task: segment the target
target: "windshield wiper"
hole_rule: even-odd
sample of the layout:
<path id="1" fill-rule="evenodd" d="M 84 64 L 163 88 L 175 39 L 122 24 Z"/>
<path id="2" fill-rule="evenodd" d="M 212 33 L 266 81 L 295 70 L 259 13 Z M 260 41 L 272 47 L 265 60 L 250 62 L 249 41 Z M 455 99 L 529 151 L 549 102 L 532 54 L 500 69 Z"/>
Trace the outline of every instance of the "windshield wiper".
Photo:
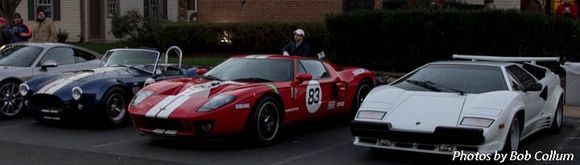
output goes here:
<path id="1" fill-rule="evenodd" d="M 428 89 L 432 91 L 441 92 L 441 89 L 438 88 L 430 84 L 423 81 L 411 80 L 405 80 L 405 82 L 407 82 L 417 86 L 422 87 Z"/>
<path id="2" fill-rule="evenodd" d="M 132 67 L 130 65 L 120 64 L 115 64 L 111 65 L 106 66 L 108 67 Z"/>
<path id="3" fill-rule="evenodd" d="M 459 95 L 464 95 L 465 93 L 465 92 L 460 90 L 445 86 L 435 83 L 431 81 L 425 81 L 409 80 L 405 80 L 405 81 L 413 84 L 419 86 L 429 89 L 433 91 L 442 92 L 440 91 L 455 92 L 461 94 Z"/>
<path id="4" fill-rule="evenodd" d="M 212 75 L 203 75 L 199 77 L 201 77 L 201 78 L 210 80 L 214 80 L 223 81 L 221 79 L 216 77 Z"/>
<path id="5" fill-rule="evenodd" d="M 247 78 L 242 78 L 231 80 L 232 81 L 248 82 L 273 82 L 272 80 L 264 79 L 265 78 L 254 77 L 251 77 Z"/>

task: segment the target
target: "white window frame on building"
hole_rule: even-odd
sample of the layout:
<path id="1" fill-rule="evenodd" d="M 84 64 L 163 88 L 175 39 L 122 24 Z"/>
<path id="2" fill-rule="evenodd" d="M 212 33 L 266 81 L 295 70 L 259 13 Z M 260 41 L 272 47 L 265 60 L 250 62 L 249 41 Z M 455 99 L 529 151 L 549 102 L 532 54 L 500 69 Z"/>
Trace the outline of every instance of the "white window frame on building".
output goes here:
<path id="1" fill-rule="evenodd" d="M 28 8 L 29 20 L 33 20 L 36 19 L 36 14 L 38 10 L 38 9 L 42 9 L 46 13 L 46 17 L 50 18 L 56 21 L 60 21 L 60 0 L 28 0 Z"/>
<path id="2" fill-rule="evenodd" d="M 153 15 L 161 16 L 161 18 L 167 19 L 167 0 L 144 0 L 144 14 L 146 17 L 155 16 Z"/>
<path id="3" fill-rule="evenodd" d="M 107 17 L 111 18 L 115 15 L 119 14 L 120 9 L 119 5 L 120 5 L 119 1 L 121 0 L 107 0 Z"/>
<path id="4" fill-rule="evenodd" d="M 197 19 L 198 3 L 198 1 L 196 0 L 179 0 L 178 5 L 179 9 L 178 14 L 178 20 L 186 20 L 193 21 Z"/>

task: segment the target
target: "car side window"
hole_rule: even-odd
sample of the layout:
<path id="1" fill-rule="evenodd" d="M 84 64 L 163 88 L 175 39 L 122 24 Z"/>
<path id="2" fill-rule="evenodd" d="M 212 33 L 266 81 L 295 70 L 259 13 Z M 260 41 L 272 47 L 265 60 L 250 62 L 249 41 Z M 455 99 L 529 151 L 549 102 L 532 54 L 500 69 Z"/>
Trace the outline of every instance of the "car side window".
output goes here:
<path id="1" fill-rule="evenodd" d="M 305 69 L 303 64 L 300 62 L 298 62 L 298 73 L 306 73 L 306 69 Z"/>
<path id="2" fill-rule="evenodd" d="M 96 59 L 97 58 L 93 55 L 87 52 L 81 50 L 75 49 L 74 50 L 75 62 L 78 63 L 80 63 Z"/>
<path id="3" fill-rule="evenodd" d="M 306 72 L 311 74 L 313 80 L 316 80 L 329 77 L 329 75 L 326 69 L 323 64 L 319 61 L 313 60 L 300 60 L 300 65 L 303 66 Z M 299 73 L 300 71 L 300 66 L 299 68 Z"/>
<path id="4" fill-rule="evenodd" d="M 544 78 L 547 71 L 546 69 L 530 64 L 526 63 L 523 66 L 523 68 L 535 77 L 536 77 L 536 79 L 540 80 Z"/>
<path id="5" fill-rule="evenodd" d="M 523 90 L 523 88 L 519 82 L 515 79 L 511 72 L 508 75 L 509 80 L 511 87 L 512 85 L 513 90 L 517 90 L 519 91 Z"/>
<path id="6" fill-rule="evenodd" d="M 515 65 L 511 65 L 506 68 L 514 77 L 517 81 L 519 81 L 524 88 L 532 84 L 536 83 L 536 81 L 532 75 L 531 75 L 521 68 Z"/>
<path id="7" fill-rule="evenodd" d="M 54 60 L 58 65 L 62 65 L 71 64 L 75 63 L 74 51 L 70 48 L 59 47 L 57 48 L 53 48 L 48 51 L 41 61 L 41 64 L 46 61 L 49 60 Z"/>

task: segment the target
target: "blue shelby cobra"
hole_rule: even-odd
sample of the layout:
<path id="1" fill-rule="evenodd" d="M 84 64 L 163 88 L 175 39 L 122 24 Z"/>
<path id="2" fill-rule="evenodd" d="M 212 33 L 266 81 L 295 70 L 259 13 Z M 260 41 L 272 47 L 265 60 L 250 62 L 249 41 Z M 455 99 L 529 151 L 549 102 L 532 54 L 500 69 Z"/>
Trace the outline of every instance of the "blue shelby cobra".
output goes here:
<path id="1" fill-rule="evenodd" d="M 145 85 L 160 80 L 179 77 L 191 76 L 195 76 L 196 68 L 186 69 L 181 68 L 181 50 L 177 47 L 172 47 L 165 53 L 165 62 L 163 65 L 160 58 L 162 54 L 157 51 L 145 49 L 116 49 L 110 50 L 104 55 L 99 68 L 68 73 L 49 75 L 32 79 L 20 85 L 19 88 L 20 94 L 24 96 L 28 101 L 28 107 L 33 117 L 40 122 L 83 121 L 88 120 L 112 126 L 121 125 L 127 117 L 127 107 L 133 96 Z M 168 57 L 167 56 L 173 49 L 179 56 L 179 64 L 167 64 Z"/>

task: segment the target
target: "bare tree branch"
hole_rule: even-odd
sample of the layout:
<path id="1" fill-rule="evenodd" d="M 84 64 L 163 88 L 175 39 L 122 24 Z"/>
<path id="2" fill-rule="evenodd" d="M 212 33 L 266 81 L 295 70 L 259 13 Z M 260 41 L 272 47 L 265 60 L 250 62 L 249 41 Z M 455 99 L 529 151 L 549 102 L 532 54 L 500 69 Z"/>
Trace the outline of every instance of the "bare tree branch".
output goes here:
<path id="1" fill-rule="evenodd" d="M 0 3 L 0 16 L 7 18 L 7 20 L 11 25 L 13 18 L 14 13 L 15 15 L 16 9 L 21 2 L 21 0 L 1 0 Z"/>

